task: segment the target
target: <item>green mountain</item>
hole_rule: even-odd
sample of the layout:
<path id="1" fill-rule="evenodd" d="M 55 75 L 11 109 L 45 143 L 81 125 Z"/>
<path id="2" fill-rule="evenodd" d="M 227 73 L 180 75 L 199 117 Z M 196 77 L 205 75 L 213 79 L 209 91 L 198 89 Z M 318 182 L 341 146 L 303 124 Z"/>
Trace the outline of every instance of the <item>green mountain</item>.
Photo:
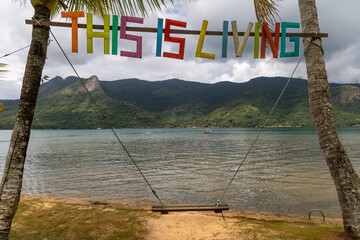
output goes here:
<path id="1" fill-rule="evenodd" d="M 129 79 L 113 81 L 100 81 L 94 76 L 88 79 L 84 79 L 85 84 L 112 126 L 116 128 L 137 128 L 206 126 L 229 127 L 252 127 L 261 126 L 274 105 L 288 78 L 276 77 L 264 77 L 256 78 L 244 83 L 221 82 L 214 84 L 207 84 L 176 79 L 152 82 L 136 79 Z M 64 79 L 60 77 L 56 77 L 41 85 L 33 124 L 33 128 L 42 129 L 58 129 L 105 128 L 108 127 L 76 77 L 68 77 Z M 307 98 L 307 81 L 293 78 L 268 123 L 271 126 L 313 126 Z M 336 124 L 340 126 L 347 126 L 360 125 L 360 84 L 330 84 L 332 92 Z M 17 109 L 18 100 L 0 100 L 6 107 L 6 111 L 0 114 L 0 129 L 12 129 Z"/>

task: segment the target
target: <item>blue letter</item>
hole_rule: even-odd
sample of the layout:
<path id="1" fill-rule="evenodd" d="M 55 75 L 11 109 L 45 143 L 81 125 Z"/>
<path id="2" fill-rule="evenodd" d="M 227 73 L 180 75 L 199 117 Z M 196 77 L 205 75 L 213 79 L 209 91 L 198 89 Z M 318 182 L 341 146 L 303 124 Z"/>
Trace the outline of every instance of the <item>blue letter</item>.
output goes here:
<path id="1" fill-rule="evenodd" d="M 300 37 L 298 36 L 294 36 L 290 37 L 290 42 L 294 42 L 295 46 L 294 47 L 294 51 L 292 52 L 286 52 L 286 28 L 299 28 L 301 24 L 297 23 L 282 22 L 281 27 L 281 48 L 280 57 L 298 57 L 299 55 L 299 45 Z"/>

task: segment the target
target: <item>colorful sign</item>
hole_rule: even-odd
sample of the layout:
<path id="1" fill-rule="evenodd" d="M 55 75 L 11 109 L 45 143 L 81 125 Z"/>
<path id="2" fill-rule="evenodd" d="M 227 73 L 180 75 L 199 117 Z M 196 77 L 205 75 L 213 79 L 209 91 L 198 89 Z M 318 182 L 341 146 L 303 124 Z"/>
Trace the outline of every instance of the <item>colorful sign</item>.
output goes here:
<path id="1" fill-rule="evenodd" d="M 272 33 L 267 23 L 259 24 L 261 23 L 249 23 L 240 43 L 236 21 L 231 22 L 236 57 L 241 57 L 254 25 L 254 58 L 265 58 L 267 45 L 270 47 L 273 58 L 278 58 L 280 53 L 280 58 L 289 57 L 299 57 L 300 36 L 291 36 L 288 41 L 293 45 L 287 46 L 286 34 L 289 28 L 301 28 L 299 23 L 282 22 L 275 24 L 275 32 Z M 121 24 L 119 28 L 119 18 L 116 14 L 112 16 L 112 29 L 110 33 L 110 15 L 104 15 L 104 31 L 94 31 L 93 26 L 93 17 L 91 13 L 86 13 L 86 19 L 87 53 L 93 53 L 93 38 L 104 38 L 104 54 L 110 54 L 110 39 L 111 41 L 111 54 L 125 56 L 125 57 L 142 58 L 142 36 L 128 34 L 127 29 L 127 23 L 143 24 L 143 18 L 125 16 L 121 16 L 120 20 Z M 175 37 L 171 33 L 172 26 L 186 28 L 186 22 L 169 19 L 165 19 L 165 28 L 163 19 L 159 17 L 158 21 L 156 43 L 156 56 L 161 57 L 179 59 L 184 59 L 184 54 L 186 38 Z M 63 18 L 72 18 L 72 52 L 78 53 L 78 20 L 85 17 L 85 12 L 61 12 Z M 195 57 L 211 59 L 216 59 L 216 54 L 203 52 L 203 45 L 206 44 L 206 35 L 209 22 L 204 19 L 202 25 L 200 32 Z M 227 58 L 228 42 L 228 38 L 229 34 L 228 30 L 229 22 L 224 20 L 222 35 L 222 58 Z M 120 29 L 120 39 L 132 41 L 136 43 L 136 52 L 118 50 L 119 29 Z M 162 52 L 163 45 L 168 43 L 176 43 L 179 47 L 177 52 Z M 288 48 L 293 48 L 289 52 Z M 261 44 L 260 41 L 260 34 L 261 36 Z"/>

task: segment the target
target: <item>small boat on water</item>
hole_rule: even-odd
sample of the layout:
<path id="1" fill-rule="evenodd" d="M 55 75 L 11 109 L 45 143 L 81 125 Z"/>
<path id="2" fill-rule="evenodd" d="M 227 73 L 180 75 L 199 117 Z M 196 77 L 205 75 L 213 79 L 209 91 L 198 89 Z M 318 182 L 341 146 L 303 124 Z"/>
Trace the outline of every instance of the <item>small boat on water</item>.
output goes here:
<path id="1" fill-rule="evenodd" d="M 211 129 L 208 128 L 203 130 L 203 134 L 211 134 L 212 133 Z"/>

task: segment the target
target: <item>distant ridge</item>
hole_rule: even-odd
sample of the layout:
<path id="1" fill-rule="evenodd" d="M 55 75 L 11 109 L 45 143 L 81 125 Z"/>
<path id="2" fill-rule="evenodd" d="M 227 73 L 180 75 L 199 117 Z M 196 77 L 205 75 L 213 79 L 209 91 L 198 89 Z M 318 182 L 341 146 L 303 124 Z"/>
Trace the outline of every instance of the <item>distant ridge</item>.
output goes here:
<path id="1" fill-rule="evenodd" d="M 62 78 L 58 76 L 41 85 L 40 89 L 39 90 L 39 97 L 44 97 L 48 95 L 50 95 L 67 87 L 79 81 L 78 80 L 76 77 L 68 77 L 65 79 Z"/>
<path id="2" fill-rule="evenodd" d="M 158 81 L 148 81 L 137 79 L 127 79 L 111 81 L 101 81 L 95 76 L 83 80 L 113 126 L 117 128 L 189 127 L 256 127 L 262 124 L 286 82 L 288 78 L 278 77 L 259 77 L 244 83 L 222 82 L 210 84 L 173 79 Z M 77 78 L 72 76 L 64 78 L 56 77 L 41 85 L 34 121 L 33 128 L 46 129 L 67 129 L 106 128 L 105 124 L 95 109 Z M 269 123 L 270 126 L 313 126 L 309 108 L 307 93 L 307 81 L 302 79 L 292 79 Z M 335 120 L 338 126 L 360 126 L 360 84 L 330 84 L 335 115 Z M 8 101 L 2 100 L 6 107 L 6 112 L 0 114 L 0 129 L 9 129 L 13 127 L 17 108 L 17 100 Z"/>

